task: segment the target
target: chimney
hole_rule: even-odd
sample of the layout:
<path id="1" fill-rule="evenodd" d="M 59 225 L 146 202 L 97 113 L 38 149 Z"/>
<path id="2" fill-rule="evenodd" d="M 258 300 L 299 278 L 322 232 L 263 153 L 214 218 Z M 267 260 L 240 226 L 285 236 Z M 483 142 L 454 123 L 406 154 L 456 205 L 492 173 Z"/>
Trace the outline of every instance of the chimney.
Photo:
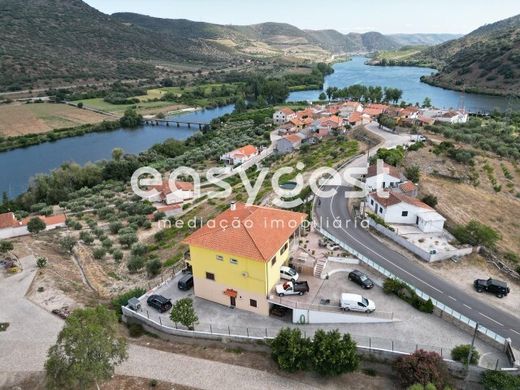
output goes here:
<path id="1" fill-rule="evenodd" d="M 230 204 L 230 209 L 231 211 L 235 211 L 236 209 L 236 202 L 234 201 L 233 200 Z"/>

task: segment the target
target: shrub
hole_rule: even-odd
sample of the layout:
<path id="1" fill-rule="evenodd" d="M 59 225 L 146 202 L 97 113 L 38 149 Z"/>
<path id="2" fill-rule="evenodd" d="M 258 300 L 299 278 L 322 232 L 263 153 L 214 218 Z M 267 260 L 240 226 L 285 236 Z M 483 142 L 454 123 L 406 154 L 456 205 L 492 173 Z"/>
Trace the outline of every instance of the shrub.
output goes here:
<path id="1" fill-rule="evenodd" d="M 131 251 L 132 255 L 137 256 L 141 256 L 145 255 L 148 251 L 148 247 L 145 245 L 141 245 L 143 244 L 135 243 L 137 244 L 132 245 Z"/>
<path id="2" fill-rule="evenodd" d="M 464 244 L 468 244 L 474 246 L 483 245 L 489 248 L 494 248 L 496 244 L 501 238 L 500 234 L 492 228 L 475 220 L 472 220 L 465 225 L 457 225 L 452 232 L 455 238 L 460 242 Z"/>
<path id="3" fill-rule="evenodd" d="M 429 313 L 433 313 L 434 307 L 433 303 L 431 299 L 425 300 L 419 297 L 413 289 L 405 283 L 393 278 L 386 278 L 383 285 L 384 292 L 388 294 L 392 293 L 396 295 L 403 300 L 407 302 L 417 309 L 422 312 Z"/>
<path id="4" fill-rule="evenodd" d="M 143 268 L 145 264 L 145 259 L 139 256 L 133 256 L 128 260 L 127 265 L 127 267 L 129 271 L 133 273 L 137 272 Z"/>
<path id="5" fill-rule="evenodd" d="M 122 251 L 118 249 L 114 251 L 112 255 L 113 255 L 114 260 L 117 262 L 119 262 L 123 259 L 124 255 Z"/>
<path id="6" fill-rule="evenodd" d="M 431 352 L 419 350 L 410 355 L 399 357 L 393 365 L 399 377 L 402 387 L 408 387 L 417 384 L 427 385 L 429 383 L 434 384 L 438 389 L 442 389 L 449 385 L 449 375 L 447 367 L 441 356 L 435 352 Z"/>
<path id="7" fill-rule="evenodd" d="M 271 351 L 271 355 L 273 359 L 277 364 L 280 369 L 289 372 L 294 372 L 302 370 L 306 370 L 310 368 L 311 353 L 312 343 L 310 339 L 303 337 L 300 329 L 296 328 L 283 328 L 278 334 L 270 343 Z"/>
<path id="8" fill-rule="evenodd" d="M 63 252 L 64 251 L 66 253 L 71 253 L 77 241 L 76 240 L 76 239 L 71 236 L 65 236 L 59 241 L 59 245 Z"/>
<path id="9" fill-rule="evenodd" d="M 156 220 L 156 222 L 165 218 L 166 216 L 167 215 L 163 212 L 156 212 L 153 216 L 155 222 Z"/>
<path id="10" fill-rule="evenodd" d="M 0 253 L 6 253 L 14 249 L 14 246 L 12 242 L 10 241 L 4 240 L 0 240 Z"/>
<path id="11" fill-rule="evenodd" d="M 155 259 L 151 260 L 146 263 L 146 267 L 147 273 L 149 277 L 153 277 L 159 274 L 160 274 L 162 266 L 161 261 L 158 259 Z"/>
<path id="12" fill-rule="evenodd" d="M 109 238 L 105 238 L 102 242 L 102 246 L 107 249 L 111 248 L 113 246 L 113 242 Z"/>
<path id="13" fill-rule="evenodd" d="M 117 221 L 113 222 L 112 221 L 109 225 L 109 229 L 112 234 L 116 234 L 123 228 L 123 224 L 121 222 Z"/>
<path id="14" fill-rule="evenodd" d="M 452 359 L 456 361 L 462 362 L 463 364 L 467 364 L 467 360 L 469 352 L 471 345 L 467 344 L 462 344 L 464 345 L 459 345 L 452 349 L 451 354 Z M 471 357 L 470 364 L 477 365 L 481 356 L 474 346 Z"/>
<path id="15" fill-rule="evenodd" d="M 414 165 L 407 168 L 406 168 L 405 172 L 405 176 L 414 183 L 418 183 L 420 178 L 420 168 L 418 165 Z"/>
<path id="16" fill-rule="evenodd" d="M 135 243 L 139 240 L 138 239 L 135 233 L 128 233 L 130 234 L 125 234 L 120 236 L 119 239 L 120 244 L 125 247 L 129 248 Z"/>
<path id="17" fill-rule="evenodd" d="M 493 371 L 487 370 L 482 375 L 482 383 L 485 390 L 518 390 L 520 387 L 520 377 L 505 372 L 497 371 Z"/>
<path id="18" fill-rule="evenodd" d="M 95 239 L 93 235 L 92 236 L 89 232 L 83 231 L 80 234 L 80 238 L 85 244 L 89 245 L 93 243 Z"/>
<path id="19" fill-rule="evenodd" d="M 41 269 L 41 268 L 45 268 L 47 266 L 48 262 L 47 258 L 46 258 L 42 256 L 38 256 L 36 262 L 37 267 Z"/>
<path id="20" fill-rule="evenodd" d="M 437 390 L 437 388 L 433 383 L 429 383 L 425 385 L 421 384 L 415 384 L 407 388 L 409 389 L 406 390 Z M 450 388 L 448 387 L 446 387 L 442 390 L 450 390 Z"/>
<path id="21" fill-rule="evenodd" d="M 433 208 L 435 208 L 438 203 L 438 200 L 436 196 L 430 194 L 425 196 L 422 199 L 423 202 Z"/>
<path id="22" fill-rule="evenodd" d="M 120 315 L 122 314 L 121 307 L 127 305 L 129 299 L 134 297 L 137 298 L 145 294 L 146 292 L 147 291 L 143 288 L 135 288 L 133 289 L 128 291 L 112 299 L 111 304 L 112 309 L 113 309 Z"/>
<path id="23" fill-rule="evenodd" d="M 334 330 L 327 332 L 320 329 L 315 333 L 312 344 L 312 357 L 313 367 L 316 372 L 323 376 L 336 376 L 345 373 L 355 371 L 359 365 L 360 360 L 357 351 L 356 344 L 348 333 L 341 336 L 338 330 Z"/>
<path id="24" fill-rule="evenodd" d="M 183 298 L 174 303 L 172 308 L 170 316 L 171 320 L 175 323 L 179 323 L 185 326 L 190 330 L 194 329 L 194 325 L 198 322 L 198 317 L 193 307 L 193 302 L 191 298 Z"/>
<path id="25" fill-rule="evenodd" d="M 100 260 L 104 258 L 106 254 L 106 249 L 101 247 L 97 248 L 93 251 L 93 257 L 98 260 Z"/>
<path id="26" fill-rule="evenodd" d="M 42 231 L 46 229 L 46 225 L 44 221 L 37 217 L 35 217 L 30 219 L 27 225 L 27 230 L 31 233 L 37 234 Z"/>

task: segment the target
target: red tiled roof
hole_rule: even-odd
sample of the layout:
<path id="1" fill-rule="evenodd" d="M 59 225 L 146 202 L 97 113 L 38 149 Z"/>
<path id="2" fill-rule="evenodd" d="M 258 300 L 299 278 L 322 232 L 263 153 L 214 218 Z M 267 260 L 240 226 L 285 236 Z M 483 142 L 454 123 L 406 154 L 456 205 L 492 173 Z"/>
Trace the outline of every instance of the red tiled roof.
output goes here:
<path id="1" fill-rule="evenodd" d="M 383 167 L 386 173 L 391 176 L 399 179 L 401 176 L 400 171 L 394 166 L 390 165 L 386 163 L 383 163 Z M 372 177 L 377 175 L 377 164 L 373 164 L 368 167 L 368 171 L 366 177 Z"/>
<path id="2" fill-rule="evenodd" d="M 298 143 L 302 141 L 302 138 L 296 134 L 290 134 L 283 137 L 293 144 Z"/>
<path id="3" fill-rule="evenodd" d="M 416 186 L 413 182 L 409 181 L 407 181 L 399 185 L 399 187 L 403 192 L 408 193 L 415 191 L 416 187 Z"/>
<path id="4" fill-rule="evenodd" d="M 373 198 L 380 204 L 384 206 L 385 208 L 402 202 L 418 207 L 432 211 L 436 211 L 435 210 L 423 202 L 417 199 L 412 197 L 405 194 L 392 191 L 384 191 L 387 197 L 381 197 L 377 194 L 376 190 L 369 195 Z"/>
<path id="5" fill-rule="evenodd" d="M 17 220 L 13 212 L 9 212 L 7 213 L 0 214 L 0 229 L 15 227 L 20 226 L 20 222 L 18 221 Z"/>
<path id="6" fill-rule="evenodd" d="M 59 215 L 45 216 L 38 216 L 36 217 L 40 219 L 47 225 L 45 226 L 50 226 L 65 223 L 66 219 L 66 218 L 65 214 L 57 214 Z M 24 218 L 21 222 L 22 225 L 27 225 L 32 218 L 36 218 L 34 216 L 31 216 Z"/>
<path id="7" fill-rule="evenodd" d="M 383 113 L 384 110 L 383 109 L 375 108 L 365 108 L 363 111 L 363 113 L 365 113 L 371 116 L 378 116 Z"/>
<path id="8" fill-rule="evenodd" d="M 264 262 L 269 261 L 298 228 L 305 219 L 306 214 L 271 208 L 256 206 L 247 206 L 242 203 L 238 203 L 235 210 L 228 209 L 186 238 L 183 243 L 226 253 Z"/>
<path id="9" fill-rule="evenodd" d="M 256 147 L 252 145 L 249 144 L 249 145 L 244 146 L 231 152 L 230 153 L 231 156 L 235 155 L 239 155 L 250 156 L 258 153 L 258 151 Z"/>
<path id="10" fill-rule="evenodd" d="M 279 111 L 283 113 L 288 116 L 291 115 L 295 114 L 293 110 L 287 107 L 283 107 L 285 108 L 281 108 Z"/>
<path id="11" fill-rule="evenodd" d="M 350 122 L 356 123 L 362 121 L 362 113 L 360 112 L 355 111 L 350 114 L 348 120 Z"/>

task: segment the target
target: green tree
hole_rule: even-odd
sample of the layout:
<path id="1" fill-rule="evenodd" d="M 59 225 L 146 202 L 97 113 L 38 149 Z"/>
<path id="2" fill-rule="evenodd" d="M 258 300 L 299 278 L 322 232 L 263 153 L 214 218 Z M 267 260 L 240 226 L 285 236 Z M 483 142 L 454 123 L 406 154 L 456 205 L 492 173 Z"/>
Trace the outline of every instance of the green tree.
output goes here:
<path id="1" fill-rule="evenodd" d="M 120 120 L 120 125 L 125 128 L 133 128 L 137 127 L 141 125 L 143 121 L 143 119 L 142 115 L 138 114 L 135 108 L 130 107 L 125 111 L 124 115 Z"/>
<path id="2" fill-rule="evenodd" d="M 432 106 L 432 102 L 431 98 L 427 97 L 425 97 L 422 105 L 423 108 L 431 108 Z"/>
<path id="3" fill-rule="evenodd" d="M 170 316 L 171 320 L 175 323 L 179 323 L 187 327 L 188 329 L 193 330 L 195 325 L 198 321 L 198 317 L 193 307 L 193 302 L 191 298 L 181 298 L 173 305 Z"/>
<path id="4" fill-rule="evenodd" d="M 320 329 L 315 333 L 312 344 L 312 358 L 314 370 L 319 374 L 323 376 L 336 376 L 345 373 L 355 371 L 359 365 L 360 359 L 357 353 L 357 349 L 356 344 L 349 334 L 345 334 L 341 336 L 338 330 L 326 332 Z"/>
<path id="5" fill-rule="evenodd" d="M 161 273 L 162 264 L 160 260 L 158 259 L 152 259 L 146 263 L 146 270 L 149 277 L 153 277 Z"/>
<path id="6" fill-rule="evenodd" d="M 95 239 L 93 235 L 86 231 L 82 231 L 80 234 L 80 239 L 87 245 L 89 245 L 93 243 Z"/>
<path id="7" fill-rule="evenodd" d="M 472 220 L 465 225 L 457 225 L 453 231 L 455 238 L 462 243 L 472 245 L 472 246 L 483 245 L 489 248 L 494 248 L 496 244 L 501 238 L 500 234 L 492 228 L 475 220 Z"/>
<path id="8" fill-rule="evenodd" d="M 72 253 L 72 251 L 76 243 L 76 239 L 71 236 L 66 236 L 61 239 L 60 238 L 59 244 L 60 248 L 66 253 Z"/>
<path id="9" fill-rule="evenodd" d="M 14 248 L 13 242 L 5 240 L 0 240 L 0 253 L 6 253 L 13 250 Z"/>
<path id="10" fill-rule="evenodd" d="M 143 257 L 139 256 L 132 256 L 128 261 L 127 263 L 127 267 L 130 272 L 133 273 L 137 272 L 143 268 L 145 264 L 145 261 Z"/>
<path id="11" fill-rule="evenodd" d="M 112 158 L 116 161 L 120 161 L 122 157 L 124 154 L 124 150 L 121 148 L 114 148 L 112 151 Z"/>
<path id="12" fill-rule="evenodd" d="M 84 106 L 83 102 L 79 102 L 77 105 L 78 108 L 82 109 Z"/>
<path id="13" fill-rule="evenodd" d="M 520 389 L 520 377 L 506 372 L 498 371 L 486 370 L 482 375 L 482 383 L 485 390 L 516 390 Z"/>
<path id="14" fill-rule="evenodd" d="M 433 208 L 435 208 L 438 203 L 438 200 L 436 196 L 431 194 L 425 195 L 422 199 L 423 202 Z"/>
<path id="15" fill-rule="evenodd" d="M 396 370 L 402 386 L 407 387 L 417 384 L 427 385 L 428 383 L 432 383 L 439 389 L 444 389 L 449 383 L 450 378 L 446 364 L 440 355 L 434 352 L 431 352 L 420 349 L 410 355 L 402 356 L 398 358 L 394 364 L 395 371 Z"/>
<path id="16" fill-rule="evenodd" d="M 464 345 L 459 345 L 453 348 L 451 352 L 451 356 L 453 360 L 461 362 L 466 365 L 467 363 L 469 352 L 471 345 L 467 344 L 462 344 Z M 469 364 L 477 365 L 481 356 L 475 347 L 473 347 L 471 359 Z"/>
<path id="17" fill-rule="evenodd" d="M 120 236 L 119 239 L 120 244 L 124 246 L 125 247 L 130 248 L 132 244 L 137 242 L 139 240 L 138 239 L 135 233 L 128 233 Z"/>
<path id="18" fill-rule="evenodd" d="M 437 390 L 436 386 L 434 384 L 430 383 L 429 383 L 425 385 L 421 384 L 415 384 L 407 388 L 409 389 L 406 390 Z M 450 389 L 448 386 L 441 390 L 448 390 Z"/>
<path id="19" fill-rule="evenodd" d="M 327 94 L 325 92 L 321 92 L 319 96 L 319 100 L 322 101 L 327 100 Z"/>
<path id="20" fill-rule="evenodd" d="M 246 111 L 247 110 L 247 106 L 245 101 L 244 99 L 240 97 L 241 98 L 237 98 L 235 102 L 235 110 L 237 113 L 241 113 Z"/>
<path id="21" fill-rule="evenodd" d="M 50 348 L 45 366 L 47 382 L 47 386 L 52 389 L 76 388 L 81 389 L 86 389 L 96 385 L 101 381 L 109 379 L 114 373 L 115 366 L 121 364 L 128 357 L 126 340 L 119 335 L 117 318 L 115 313 L 102 306 L 98 306 L 94 308 L 77 309 L 65 320 L 65 325 L 58 336 L 57 343 Z"/>
<path id="22" fill-rule="evenodd" d="M 106 249 L 101 247 L 97 247 L 99 248 L 94 249 L 93 253 L 93 257 L 98 260 L 100 260 L 104 258 L 106 254 Z"/>
<path id="23" fill-rule="evenodd" d="M 296 328 L 283 328 L 278 334 L 270 343 L 271 351 L 271 355 L 273 359 L 278 365 L 280 369 L 290 372 L 304 371 L 310 368 L 310 363 L 312 355 L 312 343 L 310 339 L 303 336 L 300 329 Z"/>
<path id="24" fill-rule="evenodd" d="M 406 168 L 405 173 L 406 177 L 414 183 L 418 183 L 420 178 L 420 167 L 417 165 L 413 165 L 411 166 Z"/>
<path id="25" fill-rule="evenodd" d="M 44 221 L 40 218 L 36 217 L 32 217 L 34 218 L 31 218 L 27 225 L 27 228 L 30 233 L 38 234 L 40 232 L 46 229 L 46 225 Z"/>

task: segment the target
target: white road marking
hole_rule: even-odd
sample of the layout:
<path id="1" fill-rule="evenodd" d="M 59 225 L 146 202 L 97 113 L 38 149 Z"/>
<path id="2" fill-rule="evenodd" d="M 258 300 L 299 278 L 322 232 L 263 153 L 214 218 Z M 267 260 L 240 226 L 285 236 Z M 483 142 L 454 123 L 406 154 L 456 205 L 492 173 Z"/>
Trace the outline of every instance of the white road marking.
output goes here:
<path id="1" fill-rule="evenodd" d="M 480 312 L 479 313 L 479 314 L 488 319 L 496 323 L 501 326 L 505 326 L 503 324 L 486 315 Z"/>
<path id="2" fill-rule="evenodd" d="M 464 306 L 471 310 L 472 310 L 472 308 L 466 304 L 463 304 Z"/>
<path id="3" fill-rule="evenodd" d="M 520 335 L 520 332 L 517 331 L 513 329 L 510 329 L 511 331 L 519 335 Z"/>
<path id="4" fill-rule="evenodd" d="M 455 301 L 457 301 L 457 299 L 453 297 L 448 295 L 449 298 Z"/>

